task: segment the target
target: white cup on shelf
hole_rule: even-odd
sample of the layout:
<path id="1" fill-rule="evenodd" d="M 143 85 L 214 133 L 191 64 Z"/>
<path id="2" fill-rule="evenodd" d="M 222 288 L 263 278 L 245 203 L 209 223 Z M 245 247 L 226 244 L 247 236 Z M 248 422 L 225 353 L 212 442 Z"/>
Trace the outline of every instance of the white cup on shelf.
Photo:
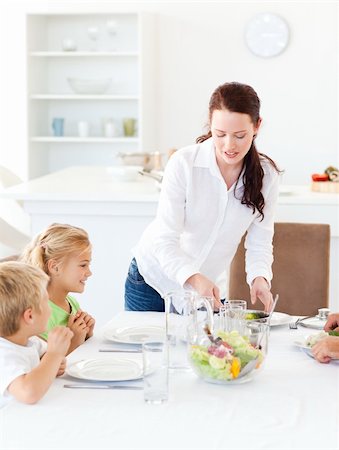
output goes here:
<path id="1" fill-rule="evenodd" d="M 106 138 L 111 138 L 117 135 L 116 125 L 115 122 L 111 119 L 104 119 L 103 123 L 103 127 L 104 135 Z"/>
<path id="2" fill-rule="evenodd" d="M 86 121 L 79 121 L 78 124 L 78 133 L 79 137 L 80 137 L 84 138 L 89 136 L 89 123 Z"/>

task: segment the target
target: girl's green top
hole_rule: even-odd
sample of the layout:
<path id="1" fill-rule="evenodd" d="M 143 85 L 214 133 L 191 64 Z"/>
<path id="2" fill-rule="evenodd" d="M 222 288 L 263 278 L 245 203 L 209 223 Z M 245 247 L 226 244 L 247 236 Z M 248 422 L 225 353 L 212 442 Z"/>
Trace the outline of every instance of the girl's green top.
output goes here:
<path id="1" fill-rule="evenodd" d="M 47 331 L 39 335 L 45 340 L 47 340 L 49 331 L 53 329 L 54 327 L 59 326 L 67 326 L 70 315 L 70 313 L 68 313 L 63 309 L 58 306 L 50 300 L 48 300 L 51 310 L 51 314 L 47 326 Z M 66 298 L 69 303 L 71 307 L 71 314 L 75 314 L 79 310 L 81 309 L 78 302 L 74 297 L 68 295 Z"/>

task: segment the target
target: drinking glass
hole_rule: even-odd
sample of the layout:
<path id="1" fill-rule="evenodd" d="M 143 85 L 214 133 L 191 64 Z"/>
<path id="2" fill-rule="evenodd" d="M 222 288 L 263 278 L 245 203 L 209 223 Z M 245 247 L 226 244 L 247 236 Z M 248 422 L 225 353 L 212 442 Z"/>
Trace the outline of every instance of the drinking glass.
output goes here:
<path id="1" fill-rule="evenodd" d="M 124 135 L 128 137 L 130 137 L 135 136 L 136 132 L 136 126 L 137 122 L 136 119 L 132 118 L 124 118 L 123 121 L 123 125 Z"/>
<path id="2" fill-rule="evenodd" d="M 225 303 L 226 309 L 225 313 L 226 319 L 225 323 L 226 329 L 229 332 L 234 331 L 238 331 L 240 335 L 243 333 L 244 325 L 245 325 L 244 312 L 247 308 L 247 302 L 244 300 L 230 300 Z"/>
<path id="3" fill-rule="evenodd" d="M 53 118 L 52 123 L 52 128 L 54 137 L 55 136 L 60 137 L 64 135 L 64 118 Z"/>
<path id="4" fill-rule="evenodd" d="M 111 45 L 111 51 L 116 51 L 117 49 L 115 44 L 114 46 L 114 42 L 116 42 L 117 30 L 117 21 L 115 20 L 108 20 L 106 23 L 106 28 L 108 33 L 111 37 L 113 41 L 113 45 Z"/>
<path id="5" fill-rule="evenodd" d="M 166 336 L 169 347 L 169 368 L 171 369 L 190 370 L 190 368 L 187 356 L 187 334 L 188 326 L 192 318 L 191 314 L 195 295 L 192 291 L 178 291 L 169 293 L 164 297 L 165 303 L 166 327 Z"/>
<path id="6" fill-rule="evenodd" d="M 168 400 L 168 347 L 166 342 L 145 342 L 142 344 L 143 364 L 144 392 L 144 399 L 146 403 L 153 404 L 162 404 Z"/>

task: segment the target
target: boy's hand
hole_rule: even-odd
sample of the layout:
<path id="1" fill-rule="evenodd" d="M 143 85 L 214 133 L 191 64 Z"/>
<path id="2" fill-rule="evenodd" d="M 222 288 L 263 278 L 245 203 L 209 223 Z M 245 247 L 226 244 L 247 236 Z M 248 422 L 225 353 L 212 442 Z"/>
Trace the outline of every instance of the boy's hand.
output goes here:
<path id="1" fill-rule="evenodd" d="M 64 357 L 68 350 L 71 340 L 73 336 L 73 332 L 67 327 L 58 326 L 51 330 L 48 335 L 47 348 L 47 353 L 54 353 L 60 356 Z"/>
<path id="2" fill-rule="evenodd" d="M 61 376 L 65 373 L 66 365 L 66 358 L 63 358 L 63 359 L 59 367 L 59 369 L 57 373 L 57 376 Z"/>

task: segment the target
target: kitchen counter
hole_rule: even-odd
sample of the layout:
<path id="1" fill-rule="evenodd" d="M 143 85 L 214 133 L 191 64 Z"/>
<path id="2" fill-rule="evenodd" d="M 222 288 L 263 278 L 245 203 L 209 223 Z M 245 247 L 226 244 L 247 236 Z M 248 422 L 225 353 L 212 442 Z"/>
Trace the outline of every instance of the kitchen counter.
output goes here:
<path id="1" fill-rule="evenodd" d="M 128 202 L 132 201 L 153 202 L 158 202 L 159 193 L 154 180 L 143 176 L 139 175 L 136 181 L 131 182 L 119 181 L 112 176 L 109 172 L 109 168 L 100 166 L 85 167 L 72 167 L 40 177 L 12 187 L 0 192 L 0 197 L 4 197 L 29 201 L 35 200 L 36 201 L 83 201 L 90 202 L 115 201 Z"/>
<path id="2" fill-rule="evenodd" d="M 118 181 L 109 172 L 109 168 L 101 166 L 85 167 L 71 167 L 12 187 L 0 193 L 0 197 L 5 197 L 23 200 L 52 201 L 88 201 L 92 202 L 101 201 L 117 201 L 128 202 L 132 201 L 153 202 L 158 202 L 159 193 L 155 180 L 139 175 L 137 180 L 132 182 Z M 312 192 L 309 185 L 284 185 L 280 186 L 279 204 L 307 204 L 332 205 L 339 206 L 339 194 Z"/>
<path id="3" fill-rule="evenodd" d="M 124 282 L 132 255 L 131 249 L 138 241 L 142 232 L 155 216 L 160 192 L 155 181 L 141 175 L 133 182 L 120 182 L 114 179 L 108 168 L 102 167 L 72 167 L 9 188 L 0 192 L 0 198 L 22 200 L 25 211 L 31 216 L 31 234 L 34 235 L 53 222 L 67 223 L 84 228 L 89 234 L 93 247 L 92 277 L 88 281 L 85 292 L 78 298 L 83 309 L 87 310 L 95 316 L 99 324 L 104 324 L 108 317 L 123 309 Z M 339 194 L 316 193 L 311 191 L 309 186 L 284 186 L 280 188 L 275 222 L 329 223 L 331 227 L 331 259 L 330 292 L 331 308 L 339 311 Z"/>

